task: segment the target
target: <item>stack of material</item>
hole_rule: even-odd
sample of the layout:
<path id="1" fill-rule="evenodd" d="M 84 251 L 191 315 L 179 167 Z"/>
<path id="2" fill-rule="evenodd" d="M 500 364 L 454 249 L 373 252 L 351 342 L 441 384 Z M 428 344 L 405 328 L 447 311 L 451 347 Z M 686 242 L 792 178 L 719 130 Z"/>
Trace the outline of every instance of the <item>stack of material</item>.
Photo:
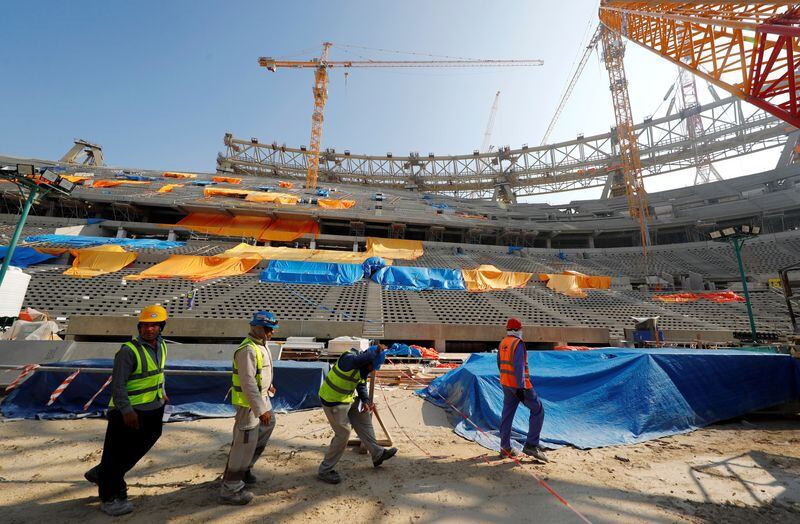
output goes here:
<path id="1" fill-rule="evenodd" d="M 432 368 L 417 364 L 386 364 L 375 374 L 379 384 L 393 386 L 397 386 L 407 389 L 416 389 L 427 385 L 435 379 L 451 370 Z"/>

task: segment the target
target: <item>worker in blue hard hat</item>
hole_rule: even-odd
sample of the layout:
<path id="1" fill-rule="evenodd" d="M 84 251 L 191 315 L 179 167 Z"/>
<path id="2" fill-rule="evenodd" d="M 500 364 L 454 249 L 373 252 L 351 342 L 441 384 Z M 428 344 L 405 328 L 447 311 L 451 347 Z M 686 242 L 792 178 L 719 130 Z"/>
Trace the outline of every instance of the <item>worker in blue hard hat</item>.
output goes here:
<path id="1" fill-rule="evenodd" d="M 257 311 L 251 318 L 249 335 L 240 343 L 233 356 L 231 398 L 232 403 L 236 408 L 232 443 L 220 490 L 220 503 L 234 505 L 243 505 L 249 503 L 255 495 L 244 488 L 258 482 L 251 470 L 264 450 L 276 424 L 273 409 L 270 398 L 276 391 L 273 385 L 273 363 L 267 344 L 273 335 L 273 331 L 279 328 L 275 315 L 268 311 Z"/>
<path id="2" fill-rule="evenodd" d="M 373 428 L 371 415 L 375 408 L 375 404 L 369 396 L 366 385 L 367 378 L 372 372 L 380 369 L 386 358 L 386 346 L 379 344 L 370 347 L 362 352 L 352 349 L 341 355 L 326 376 L 319 390 L 319 395 L 323 410 L 334 432 L 330 445 L 318 470 L 318 478 L 326 483 L 337 484 L 342 480 L 340 474 L 334 469 L 346 449 L 349 438 L 351 424 L 361 442 L 371 455 L 373 466 L 377 467 L 397 453 L 397 448 L 384 448 L 378 445 Z"/>

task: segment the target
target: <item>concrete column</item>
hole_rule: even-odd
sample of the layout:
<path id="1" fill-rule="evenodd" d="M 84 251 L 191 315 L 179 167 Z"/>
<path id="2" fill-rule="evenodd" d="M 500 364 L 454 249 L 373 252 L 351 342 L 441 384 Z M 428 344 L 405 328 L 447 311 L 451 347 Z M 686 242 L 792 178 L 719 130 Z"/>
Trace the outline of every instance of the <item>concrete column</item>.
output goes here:
<path id="1" fill-rule="evenodd" d="M 356 241 L 354 241 L 352 251 L 354 252 L 358 252 L 358 242 Z"/>
<path id="2" fill-rule="evenodd" d="M 551 238 L 547 238 L 545 239 L 546 245 L 545 247 L 548 249 L 551 249 L 552 247 L 552 240 Z"/>
<path id="3" fill-rule="evenodd" d="M 446 351 L 446 340 L 442 339 L 435 339 L 434 342 L 434 348 L 437 352 L 441 353 L 445 353 Z"/>
<path id="4" fill-rule="evenodd" d="M 176 237 L 174 230 L 170 230 L 168 234 L 167 240 L 170 241 L 175 241 Z"/>
<path id="5" fill-rule="evenodd" d="M 594 238 L 595 237 L 591 236 L 589 237 L 588 238 L 588 246 L 591 250 L 592 249 L 595 247 L 595 243 Z"/>
<path id="6" fill-rule="evenodd" d="M 127 238 L 127 232 L 123 227 L 119 227 L 116 234 L 116 238 Z"/>
<path id="7" fill-rule="evenodd" d="M 315 239 L 312 239 L 310 242 L 310 249 L 316 249 L 316 244 Z"/>

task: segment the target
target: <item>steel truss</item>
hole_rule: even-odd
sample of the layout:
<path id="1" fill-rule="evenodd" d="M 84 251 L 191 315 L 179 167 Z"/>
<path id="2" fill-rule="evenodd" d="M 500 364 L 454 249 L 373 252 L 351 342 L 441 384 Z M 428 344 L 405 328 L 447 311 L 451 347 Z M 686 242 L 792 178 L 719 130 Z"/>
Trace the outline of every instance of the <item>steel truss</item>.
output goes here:
<path id="1" fill-rule="evenodd" d="M 498 151 L 445 157 L 411 155 L 403 157 L 358 155 L 327 150 L 320 154 L 319 181 L 366 185 L 377 188 L 412 189 L 465 198 L 490 199 L 499 186 L 509 186 L 518 197 L 562 192 L 603 186 L 609 176 L 621 168 L 615 131 L 549 145 L 516 149 L 502 148 Z M 732 97 L 660 118 L 647 120 L 635 126 L 634 131 L 639 146 L 643 176 L 648 177 L 696 167 L 698 155 L 713 162 L 782 146 L 795 128 L 764 111 Z M 304 149 L 261 143 L 255 139 L 243 140 L 225 134 L 226 153 L 217 157 L 217 171 L 272 176 L 305 180 L 309 153 Z M 691 114 L 698 116 L 704 132 L 702 136 L 689 136 L 684 119 Z"/>

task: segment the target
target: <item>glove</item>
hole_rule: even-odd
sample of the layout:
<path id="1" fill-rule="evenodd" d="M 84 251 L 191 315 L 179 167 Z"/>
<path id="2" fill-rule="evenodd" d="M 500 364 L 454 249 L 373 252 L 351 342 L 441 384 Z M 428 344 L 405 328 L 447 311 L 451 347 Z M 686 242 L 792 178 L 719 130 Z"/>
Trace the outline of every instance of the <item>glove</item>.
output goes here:
<path id="1" fill-rule="evenodd" d="M 520 401 L 524 401 L 524 391 L 526 391 L 522 388 L 518 388 L 517 390 L 516 388 L 515 394 L 516 398 Z"/>

